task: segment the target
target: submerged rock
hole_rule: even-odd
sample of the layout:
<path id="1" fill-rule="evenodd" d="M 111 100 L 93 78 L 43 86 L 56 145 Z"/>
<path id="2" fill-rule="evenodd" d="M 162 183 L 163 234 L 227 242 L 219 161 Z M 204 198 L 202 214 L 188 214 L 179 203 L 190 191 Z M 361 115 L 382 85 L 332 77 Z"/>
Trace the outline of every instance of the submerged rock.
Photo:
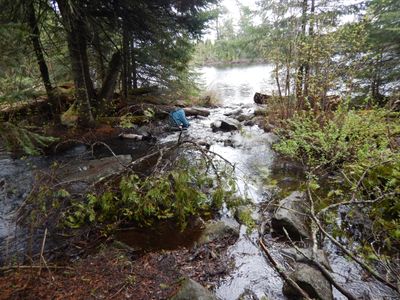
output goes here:
<path id="1" fill-rule="evenodd" d="M 132 160 L 131 155 L 116 155 L 118 156 L 107 157 L 99 159 L 93 160 L 82 161 L 77 163 L 73 163 L 69 164 L 64 167 L 60 168 L 56 173 L 56 177 L 64 182 L 73 181 L 83 181 L 89 183 L 95 183 L 101 179 L 124 170 L 125 166 L 129 164 Z"/>
<path id="2" fill-rule="evenodd" d="M 272 218 L 272 228 L 277 232 L 283 234 L 283 228 L 285 228 L 291 238 L 295 240 L 299 240 L 305 238 L 309 238 L 310 234 L 307 217 L 303 215 L 306 211 L 305 200 L 305 194 L 298 191 L 296 191 L 284 199 L 279 202 L 278 208 Z"/>
<path id="3" fill-rule="evenodd" d="M 214 132 L 218 131 L 222 131 L 226 132 L 238 130 L 240 127 L 240 123 L 237 121 L 233 119 L 226 119 L 222 120 L 216 121 L 211 124 L 211 127 L 213 131 Z"/>
<path id="4" fill-rule="evenodd" d="M 296 267 L 295 271 L 288 276 L 297 283 L 312 299 L 331 300 L 333 299 L 333 296 L 331 284 L 329 282 L 320 271 L 315 268 L 303 263 L 298 263 Z M 301 297 L 296 290 L 291 287 L 286 281 L 283 287 L 283 292 L 288 298 L 293 299 L 300 299 Z"/>
<path id="5" fill-rule="evenodd" d="M 206 227 L 202 234 L 197 243 L 200 245 L 203 244 L 208 243 L 214 240 L 218 240 L 230 236 L 238 238 L 239 236 L 239 225 L 227 223 L 223 221 L 210 221 L 206 223 Z"/>
<path id="6" fill-rule="evenodd" d="M 312 256 L 312 249 L 310 248 L 301 248 L 300 251 L 304 254 L 299 253 L 295 248 L 289 248 L 285 249 L 282 249 L 281 252 L 292 258 L 297 262 L 300 262 L 310 264 L 310 260 L 303 256 L 303 254 L 308 257 L 309 258 L 313 257 Z M 316 252 L 316 256 L 314 259 L 328 270 L 332 270 L 324 250 L 318 249 Z"/>
<path id="7" fill-rule="evenodd" d="M 182 282 L 180 287 L 176 294 L 170 299 L 173 300 L 217 300 L 216 296 L 215 296 L 209 291 L 204 287 L 195 281 L 189 278 L 187 278 Z"/>

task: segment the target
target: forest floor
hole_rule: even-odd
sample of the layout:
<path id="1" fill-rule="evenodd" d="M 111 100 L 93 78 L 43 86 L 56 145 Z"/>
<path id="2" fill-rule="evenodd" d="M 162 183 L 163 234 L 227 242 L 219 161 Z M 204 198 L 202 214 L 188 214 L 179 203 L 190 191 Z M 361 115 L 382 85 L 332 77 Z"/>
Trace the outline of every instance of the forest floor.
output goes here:
<path id="1" fill-rule="evenodd" d="M 115 244 L 101 245 L 98 252 L 70 263 L 59 264 L 59 268 L 50 267 L 17 269 L 10 272 L 6 271 L 0 278 L 0 299 L 137 299 L 168 299 L 177 291 L 180 283 L 184 278 L 188 277 L 211 289 L 217 284 L 219 278 L 227 273 L 232 266 L 226 252 L 228 247 L 234 243 L 236 238 L 231 236 L 227 236 L 221 239 L 190 249 L 183 248 L 177 250 L 146 252 L 133 252 L 127 249 L 119 249 Z"/>

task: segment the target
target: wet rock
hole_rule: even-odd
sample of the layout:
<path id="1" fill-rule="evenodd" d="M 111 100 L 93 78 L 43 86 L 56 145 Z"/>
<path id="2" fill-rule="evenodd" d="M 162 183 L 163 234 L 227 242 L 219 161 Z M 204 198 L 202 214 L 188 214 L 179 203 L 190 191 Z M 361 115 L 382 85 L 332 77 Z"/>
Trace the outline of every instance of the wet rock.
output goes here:
<path id="1" fill-rule="evenodd" d="M 276 127 L 273 125 L 269 123 L 267 123 L 263 126 L 265 127 L 263 128 L 265 132 L 272 132 Z"/>
<path id="2" fill-rule="evenodd" d="M 238 299 L 243 300 L 259 300 L 259 299 L 256 294 L 252 291 L 248 289 L 244 289 L 246 290 L 238 297 Z"/>
<path id="3" fill-rule="evenodd" d="M 282 249 L 281 252 L 292 258 L 297 262 L 300 262 L 308 264 L 312 263 L 294 248 L 288 248 L 286 249 Z M 324 250 L 318 249 L 316 252 L 316 256 L 314 259 L 319 263 L 329 270 L 332 270 Z M 300 251 L 305 255 L 310 258 L 312 257 L 312 249 L 310 248 L 301 248 Z"/>
<path id="4" fill-rule="evenodd" d="M 291 238 L 295 240 L 306 239 L 310 237 L 309 228 L 307 222 L 307 218 L 303 215 L 306 211 L 305 200 L 305 194 L 301 192 L 296 191 L 284 199 L 279 202 L 278 208 L 272 218 L 272 228 L 277 232 L 283 234 L 283 228 L 285 228 Z"/>
<path id="5" fill-rule="evenodd" d="M 173 300 L 192 300 L 196 299 L 197 300 L 217 300 L 216 296 L 215 296 L 209 291 L 204 287 L 195 281 L 189 278 L 187 278 L 182 282 L 180 287 L 176 294 L 170 299 Z"/>
<path id="6" fill-rule="evenodd" d="M 222 120 L 216 121 L 211 124 L 211 129 L 212 127 L 213 132 L 219 131 L 228 132 L 238 130 L 240 127 L 240 123 L 237 121 L 233 119 L 226 119 Z"/>
<path id="7" fill-rule="evenodd" d="M 267 104 L 268 100 L 272 98 L 272 96 L 270 95 L 262 94 L 257 92 L 257 94 L 256 92 L 253 98 L 255 103 L 260 104 Z"/>
<path id="8" fill-rule="evenodd" d="M 223 114 L 226 116 L 230 116 L 232 117 L 237 116 L 243 112 L 244 111 L 240 108 L 236 109 L 232 111 L 225 113 Z"/>
<path id="9" fill-rule="evenodd" d="M 207 109 L 199 107 L 190 107 L 188 108 L 184 108 L 184 109 L 186 116 L 199 116 L 208 117 L 210 115 L 210 111 Z"/>
<path id="10" fill-rule="evenodd" d="M 249 121 L 245 121 L 244 124 L 246 126 L 254 126 L 255 124 L 256 123 L 252 120 L 247 120 Z"/>
<path id="11" fill-rule="evenodd" d="M 251 120 L 253 121 L 256 126 L 257 124 L 260 128 L 264 129 L 265 127 L 266 121 L 265 117 L 261 116 L 256 116 L 258 117 L 255 117 Z"/>
<path id="12" fill-rule="evenodd" d="M 331 284 L 329 282 L 323 275 L 320 271 L 306 264 L 300 263 L 296 265 L 295 271 L 288 276 L 297 283 L 311 298 L 315 299 L 328 300 L 332 300 L 333 296 Z M 300 295 L 286 282 L 283 287 L 283 292 L 288 298 L 293 299 L 301 299 Z"/>
<path id="13" fill-rule="evenodd" d="M 220 239 L 231 236 L 238 238 L 239 236 L 239 226 L 236 224 L 232 224 L 222 221 L 210 221 L 205 224 L 205 229 L 202 234 L 197 243 L 200 245 L 211 242 L 211 241 Z"/>
<path id="14" fill-rule="evenodd" d="M 64 167 L 59 169 L 56 173 L 56 177 L 64 182 L 73 181 L 83 181 L 89 183 L 95 183 L 101 179 L 121 171 L 126 167 L 123 166 L 128 164 L 132 161 L 132 157 L 129 155 L 116 155 L 118 156 L 107 157 L 100 159 L 84 161 L 69 164 Z"/>

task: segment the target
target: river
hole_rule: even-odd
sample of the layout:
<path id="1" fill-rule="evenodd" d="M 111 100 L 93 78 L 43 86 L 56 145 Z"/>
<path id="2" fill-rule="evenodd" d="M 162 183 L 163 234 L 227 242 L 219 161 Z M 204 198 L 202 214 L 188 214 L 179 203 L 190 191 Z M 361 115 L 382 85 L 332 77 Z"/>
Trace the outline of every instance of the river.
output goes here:
<path id="1" fill-rule="evenodd" d="M 275 89 L 271 77 L 272 67 L 268 65 L 251 65 L 249 66 L 219 67 L 206 67 L 199 69 L 201 83 L 206 91 L 218 99 L 219 106 L 211 110 L 210 117 L 190 119 L 191 126 L 185 134 L 187 138 L 207 141 L 211 146 L 210 150 L 219 154 L 236 166 L 235 170 L 240 193 L 254 203 L 254 217 L 260 219 L 260 204 L 268 202 L 273 189 L 267 185 L 268 180 L 278 172 L 285 182 L 297 181 L 298 175 L 294 169 L 274 168 L 280 162 L 271 147 L 276 138 L 274 134 L 265 132 L 256 125 L 250 126 L 242 126 L 241 130 L 232 132 L 212 132 L 210 123 L 223 119 L 228 115 L 236 113 L 252 116 L 257 106 L 253 101 L 254 92 L 270 93 Z M 246 293 L 253 296 L 244 299 L 285 299 L 282 290 L 283 281 L 266 258 L 258 245 L 259 234 L 256 229 L 250 234 L 246 234 L 246 227 L 242 225 L 238 241 L 229 248 L 229 255 L 235 263 L 235 269 L 221 280 L 215 292 L 220 299 L 227 300 L 237 299 Z M 32 188 L 34 169 L 47 168 L 56 157 L 44 158 L 14 159 L 3 150 L 0 157 L 0 250 L 18 254 L 19 246 L 14 244 L 11 250 L 8 245 L 10 240 L 25 240 L 16 237 L 24 237 L 24 231 L 18 230 L 13 217 L 17 209 Z M 336 249 L 328 243 L 326 247 L 335 280 L 362 299 L 395 299 L 391 291 L 370 278 L 356 265 L 348 260 Z M 275 240 L 270 236 L 266 236 L 272 254 L 281 264 L 285 261 L 280 250 L 288 245 Z M 118 140 L 112 149 L 132 151 L 138 147 L 136 142 Z M 63 155 L 64 159 L 80 156 L 88 150 L 82 146 L 78 146 Z M 178 132 L 162 138 L 159 143 L 177 140 Z M 347 299 L 338 292 L 334 289 L 334 299 Z M 230 212 L 225 212 L 223 218 L 232 219 Z"/>

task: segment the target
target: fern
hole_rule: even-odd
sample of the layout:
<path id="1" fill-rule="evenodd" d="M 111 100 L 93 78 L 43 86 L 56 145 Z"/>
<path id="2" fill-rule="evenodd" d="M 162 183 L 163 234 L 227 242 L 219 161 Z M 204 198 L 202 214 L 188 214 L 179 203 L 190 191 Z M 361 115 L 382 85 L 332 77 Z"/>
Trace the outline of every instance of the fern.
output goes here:
<path id="1" fill-rule="evenodd" d="M 47 147 L 50 144 L 58 140 L 57 138 L 51 137 L 46 136 L 35 133 L 23 127 L 19 127 L 9 122 L 0 122 L 0 137 L 4 143 L 4 145 L 8 151 L 16 152 L 21 151 L 28 155 L 39 155 L 41 151 L 41 148 Z"/>

